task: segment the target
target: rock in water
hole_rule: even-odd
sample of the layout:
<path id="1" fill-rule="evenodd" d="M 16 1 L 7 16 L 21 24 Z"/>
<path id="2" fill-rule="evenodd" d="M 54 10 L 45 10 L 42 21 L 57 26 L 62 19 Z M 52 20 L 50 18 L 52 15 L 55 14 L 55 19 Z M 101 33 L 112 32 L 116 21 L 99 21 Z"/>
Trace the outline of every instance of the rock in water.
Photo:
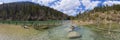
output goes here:
<path id="1" fill-rule="evenodd" d="M 81 36 L 78 32 L 74 31 L 72 31 L 68 33 L 68 38 L 80 38 Z"/>
<path id="2" fill-rule="evenodd" d="M 39 28 L 43 29 L 48 29 L 49 27 L 45 25 L 44 25 Z"/>
<path id="3" fill-rule="evenodd" d="M 22 26 L 26 29 L 28 29 L 30 28 L 26 25 Z"/>

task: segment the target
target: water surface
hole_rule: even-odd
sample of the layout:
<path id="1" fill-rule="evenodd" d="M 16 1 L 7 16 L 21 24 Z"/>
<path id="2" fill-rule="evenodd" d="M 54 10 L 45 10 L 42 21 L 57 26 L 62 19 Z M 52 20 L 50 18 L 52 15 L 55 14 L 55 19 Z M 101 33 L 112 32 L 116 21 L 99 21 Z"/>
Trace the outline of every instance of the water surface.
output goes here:
<path id="1" fill-rule="evenodd" d="M 19 27 L 19 29 L 17 28 L 13 29 L 15 28 L 11 29 L 13 28 L 9 29 L 11 28 L 5 29 L 2 30 L 1 28 L 2 31 L 0 33 L 0 40 L 95 40 L 95 37 L 97 35 L 88 28 L 81 26 L 74 25 L 75 26 L 76 26 L 78 27 L 74 30 L 79 33 L 82 37 L 73 39 L 69 39 L 67 36 L 68 33 L 70 33 L 66 30 L 70 27 L 72 26 L 70 25 L 73 25 L 71 22 L 66 22 L 62 25 L 57 27 L 42 31 L 37 30 L 33 29 L 26 29 Z M 9 31 L 10 32 L 7 31 L 8 29 Z M 3 27 L 3 26 L 2 25 L 2 27 Z M 13 32 L 13 30 L 14 30 L 14 31 Z M 4 35 L 4 33 L 5 33 L 5 34 Z"/>

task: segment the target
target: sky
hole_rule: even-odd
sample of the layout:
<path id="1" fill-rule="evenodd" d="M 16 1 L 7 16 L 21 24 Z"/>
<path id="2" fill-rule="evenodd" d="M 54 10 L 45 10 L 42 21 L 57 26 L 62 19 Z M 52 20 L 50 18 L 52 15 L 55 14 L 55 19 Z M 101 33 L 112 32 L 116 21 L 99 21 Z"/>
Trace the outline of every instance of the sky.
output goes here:
<path id="1" fill-rule="evenodd" d="M 82 13 L 87 10 L 91 10 L 98 6 L 107 5 L 112 6 L 114 4 L 120 4 L 120 1 L 118 0 L 113 0 L 115 1 L 109 0 L 0 0 L 0 4 L 14 2 L 27 1 L 28 1 L 36 3 L 41 5 L 48 6 L 49 7 L 57 10 L 69 15 L 74 16 L 79 13 L 81 12 Z"/>

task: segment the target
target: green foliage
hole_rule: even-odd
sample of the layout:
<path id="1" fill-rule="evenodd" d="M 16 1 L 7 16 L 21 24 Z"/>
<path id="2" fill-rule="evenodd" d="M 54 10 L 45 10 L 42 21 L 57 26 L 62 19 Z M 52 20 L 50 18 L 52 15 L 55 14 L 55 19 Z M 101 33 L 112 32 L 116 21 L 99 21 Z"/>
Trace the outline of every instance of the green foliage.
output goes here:
<path id="1" fill-rule="evenodd" d="M 112 10 L 119 11 L 120 11 L 120 5 L 115 5 L 111 6 L 105 5 L 107 6 L 96 7 L 92 10 L 90 11 L 93 12 L 95 11 L 96 12 L 104 12 Z"/>
<path id="2" fill-rule="evenodd" d="M 15 3 L 11 3 L 1 4 L 0 7 L 0 20 L 5 20 L 12 21 L 10 20 L 15 21 L 29 21 L 27 20 L 32 21 L 38 21 L 51 20 L 68 20 L 69 16 L 65 14 L 64 14 L 61 12 L 48 7 L 37 4 L 30 2 L 13 2 Z"/>
<path id="3" fill-rule="evenodd" d="M 77 18 L 81 20 L 87 21 L 88 20 L 96 21 L 99 20 L 103 21 L 104 20 L 111 21 L 109 20 L 116 22 L 120 22 L 119 19 L 120 21 L 120 16 L 119 18 L 120 12 L 120 5 L 106 6 L 108 5 L 104 6 L 96 7 L 92 10 L 86 11 L 85 12 L 81 14 L 80 12 L 76 17 Z"/>

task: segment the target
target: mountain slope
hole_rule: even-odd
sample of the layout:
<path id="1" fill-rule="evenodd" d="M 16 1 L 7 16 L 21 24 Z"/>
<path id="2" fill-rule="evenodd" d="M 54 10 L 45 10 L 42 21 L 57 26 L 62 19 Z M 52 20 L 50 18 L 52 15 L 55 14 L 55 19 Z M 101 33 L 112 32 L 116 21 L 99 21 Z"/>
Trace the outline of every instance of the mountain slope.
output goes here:
<path id="1" fill-rule="evenodd" d="M 102 21 L 109 21 L 116 22 L 120 22 L 120 5 L 115 5 L 111 6 L 107 6 L 97 7 L 92 10 L 85 12 L 82 14 L 77 15 L 77 18 L 84 21 L 95 21 L 93 22 Z"/>
<path id="2" fill-rule="evenodd" d="M 30 2 L 16 2 L 12 3 L 8 3 L 0 5 L 0 20 L 4 20 L 13 21 L 38 21 L 51 20 L 65 20 L 70 19 L 68 15 L 64 14 L 63 13 L 53 9 L 45 6 L 41 6 L 41 5 Z"/>

